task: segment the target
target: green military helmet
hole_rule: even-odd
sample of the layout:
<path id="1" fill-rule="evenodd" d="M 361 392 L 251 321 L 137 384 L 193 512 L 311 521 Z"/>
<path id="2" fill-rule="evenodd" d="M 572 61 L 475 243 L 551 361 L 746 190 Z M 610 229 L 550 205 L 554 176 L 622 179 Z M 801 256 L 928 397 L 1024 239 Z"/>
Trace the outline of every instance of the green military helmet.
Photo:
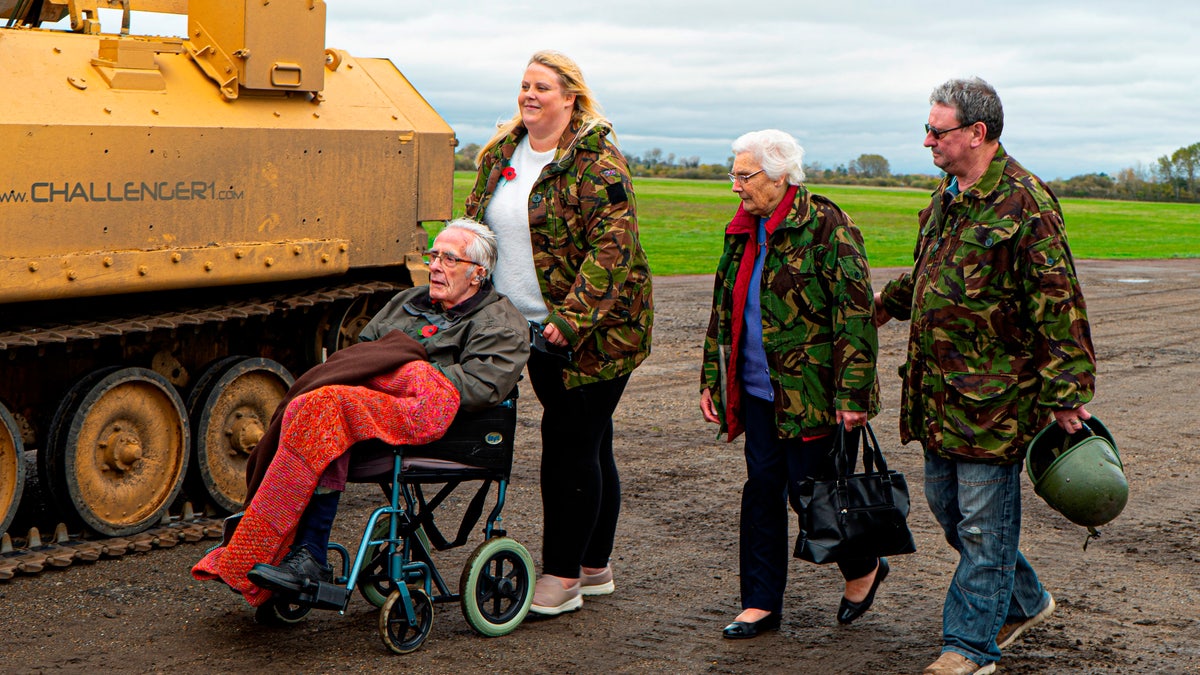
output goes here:
<path id="1" fill-rule="evenodd" d="M 1084 421 L 1080 432 L 1068 435 L 1055 421 L 1042 429 L 1029 444 L 1026 460 L 1027 473 L 1037 494 L 1053 508 L 1075 523 L 1087 527 L 1095 536 L 1095 527 L 1108 523 L 1120 514 L 1128 500 L 1129 487 L 1113 437 L 1096 416 Z"/>

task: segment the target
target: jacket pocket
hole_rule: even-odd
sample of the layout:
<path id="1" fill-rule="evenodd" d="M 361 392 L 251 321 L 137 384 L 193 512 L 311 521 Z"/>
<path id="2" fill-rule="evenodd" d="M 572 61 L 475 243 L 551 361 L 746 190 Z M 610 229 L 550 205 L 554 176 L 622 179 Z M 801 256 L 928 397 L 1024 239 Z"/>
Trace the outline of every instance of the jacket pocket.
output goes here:
<path id="1" fill-rule="evenodd" d="M 935 393 L 937 414 L 943 437 L 942 447 L 948 453 L 982 459 L 1000 460 L 1019 456 L 1021 449 L 1013 446 L 1017 439 L 1020 402 L 1018 378 L 1015 374 L 986 372 L 944 372 L 942 391 Z"/>
<path id="2" fill-rule="evenodd" d="M 1008 218 L 997 221 L 979 223 L 964 230 L 960 240 L 959 260 L 963 276 L 964 292 L 967 298 L 976 299 L 996 297 L 1008 297 L 1016 287 L 1016 281 L 1011 273 L 1013 249 L 1011 241 L 1018 231 L 1020 224 Z"/>

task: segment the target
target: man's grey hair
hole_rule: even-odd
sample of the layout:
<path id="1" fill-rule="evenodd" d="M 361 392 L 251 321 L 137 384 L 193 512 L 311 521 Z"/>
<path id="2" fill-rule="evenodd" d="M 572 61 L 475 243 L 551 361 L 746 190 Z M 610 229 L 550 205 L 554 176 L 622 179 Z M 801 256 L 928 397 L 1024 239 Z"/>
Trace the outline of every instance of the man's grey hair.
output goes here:
<path id="1" fill-rule="evenodd" d="M 770 179 L 777 180 L 781 177 L 786 177 L 788 185 L 801 185 L 805 178 L 803 164 L 804 150 L 790 134 L 776 129 L 768 129 L 746 133 L 733 142 L 732 149 L 735 154 L 749 153 L 760 165 Z"/>
<path id="2" fill-rule="evenodd" d="M 991 141 L 998 140 L 1003 130 L 1003 111 L 1000 99 L 995 89 L 985 81 L 978 77 L 967 79 L 952 79 L 935 88 L 930 96 L 930 105 L 942 104 L 955 108 L 957 120 L 960 125 L 968 125 L 983 121 L 987 129 L 985 139 Z"/>
<path id="3" fill-rule="evenodd" d="M 497 248 L 497 239 L 495 233 L 487 226 L 469 218 L 458 218 L 447 222 L 443 232 L 453 229 L 464 230 L 473 234 L 464 252 L 465 256 L 483 266 L 485 277 L 490 277 L 495 268 L 498 255 Z"/>

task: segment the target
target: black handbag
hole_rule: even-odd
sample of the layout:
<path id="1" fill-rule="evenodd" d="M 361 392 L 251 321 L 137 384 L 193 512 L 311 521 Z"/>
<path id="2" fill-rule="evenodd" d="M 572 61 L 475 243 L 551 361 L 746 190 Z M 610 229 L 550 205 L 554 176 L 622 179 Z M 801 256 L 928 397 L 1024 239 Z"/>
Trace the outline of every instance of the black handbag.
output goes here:
<path id="1" fill-rule="evenodd" d="M 847 432 L 840 424 L 832 452 L 835 473 L 830 480 L 807 478 L 799 484 L 797 499 L 801 531 L 795 547 L 794 556 L 817 564 L 911 553 L 917 549 L 906 521 L 910 504 L 907 484 L 903 474 L 889 469 L 869 424 L 864 427 L 869 443 L 863 442 L 863 473 L 854 473 L 861 428 Z"/>

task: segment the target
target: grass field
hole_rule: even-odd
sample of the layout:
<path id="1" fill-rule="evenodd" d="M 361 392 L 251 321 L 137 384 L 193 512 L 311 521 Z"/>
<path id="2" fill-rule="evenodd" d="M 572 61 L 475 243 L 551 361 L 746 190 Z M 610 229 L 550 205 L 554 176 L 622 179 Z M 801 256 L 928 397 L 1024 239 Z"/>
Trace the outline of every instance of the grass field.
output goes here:
<path id="1" fill-rule="evenodd" d="M 723 229 L 736 210 L 738 201 L 727 181 L 709 181 L 635 178 L 640 232 L 655 275 L 711 274 L 721 250 Z M 1070 245 L 1076 258 L 1145 258 L 1200 257 L 1200 205 L 1069 199 L 1062 200 Z M 870 262 L 875 268 L 911 265 L 916 233 L 916 215 L 929 201 L 929 193 L 923 190 L 815 185 L 809 189 L 830 198 L 851 215 L 863 233 Z M 472 173 L 458 172 L 455 176 L 455 216 L 462 214 L 462 205 L 475 177 Z"/>

